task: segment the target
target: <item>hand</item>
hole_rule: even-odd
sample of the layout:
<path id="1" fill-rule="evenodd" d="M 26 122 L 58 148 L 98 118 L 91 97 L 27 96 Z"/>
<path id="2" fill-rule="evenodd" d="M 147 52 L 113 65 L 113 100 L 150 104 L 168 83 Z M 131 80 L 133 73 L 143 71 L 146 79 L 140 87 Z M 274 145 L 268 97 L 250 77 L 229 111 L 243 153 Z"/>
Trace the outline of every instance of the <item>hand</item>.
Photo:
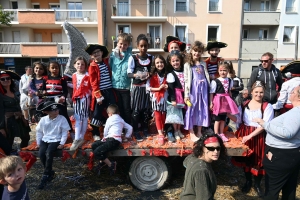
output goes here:
<path id="1" fill-rule="evenodd" d="M 42 93 L 44 94 L 42 95 L 46 95 L 47 93 L 47 91 L 45 89 Z"/>
<path id="2" fill-rule="evenodd" d="M 168 89 L 168 85 L 167 84 L 163 84 L 165 89 Z"/>
<path id="3" fill-rule="evenodd" d="M 58 103 L 64 103 L 65 101 L 65 97 L 63 95 L 61 98 L 60 96 Z"/>
<path id="4" fill-rule="evenodd" d="M 176 101 L 173 101 L 171 102 L 172 106 L 176 106 L 177 105 Z"/>
<path id="5" fill-rule="evenodd" d="M 164 88 L 164 84 L 162 84 L 161 86 L 160 84 L 159 90 L 165 89 Z"/>
<path id="6" fill-rule="evenodd" d="M 6 131 L 4 129 L 0 129 L 0 131 L 5 138 L 6 136 Z"/>
<path id="7" fill-rule="evenodd" d="M 102 100 L 100 100 L 98 101 L 97 99 L 97 104 L 100 105 L 102 104 Z"/>
<path id="8" fill-rule="evenodd" d="M 56 148 L 59 149 L 63 149 L 64 145 L 61 145 L 61 144 Z"/>
<path id="9" fill-rule="evenodd" d="M 39 145 L 36 145 L 35 149 L 38 150 L 39 149 Z"/>
<path id="10" fill-rule="evenodd" d="M 184 98 L 184 102 L 187 103 L 187 101 L 190 101 L 190 99 L 191 98 L 188 97 Z"/>
<path id="11" fill-rule="evenodd" d="M 235 90 L 234 86 L 233 88 L 232 86 L 231 90 Z"/>
<path id="12" fill-rule="evenodd" d="M 210 110 L 213 110 L 213 104 L 211 102 L 210 106 Z"/>
<path id="13" fill-rule="evenodd" d="M 265 121 L 263 119 L 259 118 L 254 118 L 252 121 L 257 123 L 262 126 L 263 125 Z"/>
<path id="14" fill-rule="evenodd" d="M 248 140 L 252 139 L 252 136 L 250 135 L 246 135 L 248 136 L 244 136 L 242 139 L 242 143 L 245 144 Z"/>

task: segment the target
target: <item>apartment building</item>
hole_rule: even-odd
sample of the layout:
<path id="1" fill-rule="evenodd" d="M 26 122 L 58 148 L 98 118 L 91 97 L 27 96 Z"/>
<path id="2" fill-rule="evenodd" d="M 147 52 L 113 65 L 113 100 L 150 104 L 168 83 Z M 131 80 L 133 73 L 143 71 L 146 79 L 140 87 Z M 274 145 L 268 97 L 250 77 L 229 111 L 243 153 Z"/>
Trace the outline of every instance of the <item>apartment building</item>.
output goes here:
<path id="1" fill-rule="evenodd" d="M 20 74 L 24 74 L 24 67 L 36 61 L 48 62 L 50 60 L 56 60 L 63 65 L 67 63 L 70 51 L 70 49 L 66 34 L 61 26 L 65 20 L 74 25 L 83 34 L 87 41 L 87 43 L 99 43 L 98 32 L 102 34 L 102 25 L 100 29 L 97 24 L 101 24 L 98 19 L 99 10 L 97 6 L 99 5 L 102 11 L 101 0 L 89 0 L 79 1 L 75 0 L 71 1 L 67 0 L 0 0 L 3 9 L 13 12 L 12 27 L 2 27 L 0 31 L 0 68 L 13 69 Z"/>
<path id="2" fill-rule="evenodd" d="M 166 36 L 171 35 L 175 35 L 188 44 L 192 44 L 194 40 L 199 40 L 206 44 L 209 41 L 216 40 L 228 43 L 227 48 L 221 50 L 220 56 L 233 62 L 236 69 L 238 64 L 241 29 L 241 22 L 242 6 L 243 2 L 239 0 L 203 0 L 199 1 L 191 0 L 106 0 L 104 5 L 106 9 L 106 24 L 105 41 L 109 49 L 113 48 L 115 40 L 113 39 L 121 32 L 131 33 L 132 37 L 134 51 L 137 51 L 136 46 L 136 38 L 141 33 L 148 35 L 150 43 L 149 53 L 154 54 L 163 54 L 163 48 Z M 204 57 L 209 56 L 206 53 Z"/>

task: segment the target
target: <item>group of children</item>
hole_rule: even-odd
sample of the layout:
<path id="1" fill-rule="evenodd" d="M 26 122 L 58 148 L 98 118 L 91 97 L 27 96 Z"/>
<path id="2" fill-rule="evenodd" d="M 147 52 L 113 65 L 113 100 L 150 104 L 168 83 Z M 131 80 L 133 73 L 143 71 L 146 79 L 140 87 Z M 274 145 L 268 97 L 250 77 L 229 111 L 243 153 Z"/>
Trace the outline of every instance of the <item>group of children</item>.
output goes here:
<path id="1" fill-rule="evenodd" d="M 106 47 L 101 45 L 90 45 L 86 47 L 86 51 L 91 57 L 89 64 L 82 56 L 75 59 L 74 66 L 77 72 L 72 75 L 73 91 L 72 99 L 74 111 L 75 129 L 73 130 L 67 111 L 66 102 L 68 91 L 66 79 L 60 76 L 59 63 L 51 61 L 48 67 L 43 63 L 38 62 L 34 63 L 34 71 L 30 85 L 29 97 L 37 106 L 37 112 L 48 115 L 41 118 L 36 128 L 39 155 L 44 166 L 44 171 L 39 188 L 43 189 L 47 183 L 54 178 L 55 173 L 52 169 L 53 155 L 56 149 L 62 149 L 66 141 L 68 131 L 75 132 L 75 137 L 70 150 L 75 150 L 84 143 L 84 135 L 87 129 L 90 111 L 94 111 L 90 122 L 94 141 L 92 147 L 95 157 L 100 160 L 99 167 L 107 165 L 113 174 L 116 168 L 116 162 L 111 162 L 107 157 L 107 152 L 114 150 L 121 144 L 123 135 L 129 139 L 132 133 L 137 141 L 143 140 L 140 134 L 141 131 L 144 137 L 148 137 L 148 124 L 150 117 L 154 116 L 158 134 L 158 141 L 163 145 L 166 134 L 169 141 L 173 142 L 185 137 L 181 131 L 181 126 L 188 130 L 193 141 L 198 140 L 201 135 L 202 127 L 210 127 L 211 117 L 215 121 L 214 130 L 224 141 L 228 141 L 223 132 L 227 113 L 238 114 L 238 109 L 231 97 L 232 80 L 228 76 L 231 63 L 221 61 L 218 57 L 221 48 L 226 47 L 226 43 L 216 42 L 210 42 L 206 47 L 199 41 L 195 41 L 189 53 L 184 53 L 186 45 L 176 37 L 168 36 L 164 49 L 168 54 L 167 59 L 160 55 L 153 56 L 147 53 L 149 45 L 147 37 L 141 33 L 137 38 L 138 53 L 132 55 L 131 38 L 127 33 L 123 33 L 118 36 L 117 48 L 110 55 Z M 201 56 L 204 52 L 206 48 L 211 57 L 203 62 Z M 100 140 L 99 126 L 104 126 L 104 138 Z"/>

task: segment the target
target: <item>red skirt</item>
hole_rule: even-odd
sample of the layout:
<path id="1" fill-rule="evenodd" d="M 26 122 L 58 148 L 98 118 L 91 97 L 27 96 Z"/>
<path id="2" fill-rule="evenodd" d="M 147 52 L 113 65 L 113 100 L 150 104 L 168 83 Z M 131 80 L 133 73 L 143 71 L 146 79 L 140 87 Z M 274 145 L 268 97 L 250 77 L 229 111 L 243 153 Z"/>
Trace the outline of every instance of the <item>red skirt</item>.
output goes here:
<path id="1" fill-rule="evenodd" d="M 253 153 L 248 156 L 244 157 L 232 157 L 232 163 L 236 166 L 245 168 L 245 172 L 251 172 L 254 176 L 261 175 L 265 175 L 265 172 L 263 168 L 263 164 L 262 162 L 264 157 L 265 149 L 265 139 L 266 133 L 264 130 L 263 132 L 256 136 L 246 142 L 246 144 L 252 151 L 253 149 Z M 246 136 L 253 132 L 257 127 L 247 126 L 245 124 L 241 124 L 239 128 L 235 133 L 237 137 L 241 137 Z"/>

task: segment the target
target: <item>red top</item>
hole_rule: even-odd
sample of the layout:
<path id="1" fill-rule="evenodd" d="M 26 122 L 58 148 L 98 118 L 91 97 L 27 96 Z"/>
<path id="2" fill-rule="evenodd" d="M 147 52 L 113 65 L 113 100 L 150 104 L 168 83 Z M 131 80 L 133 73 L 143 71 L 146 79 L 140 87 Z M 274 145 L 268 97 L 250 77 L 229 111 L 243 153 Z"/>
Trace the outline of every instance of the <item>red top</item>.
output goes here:
<path id="1" fill-rule="evenodd" d="M 91 87 L 89 76 L 88 74 L 85 74 L 80 84 L 79 88 L 77 88 L 77 75 L 75 72 L 72 76 L 73 92 L 72 98 L 73 102 L 75 102 L 75 98 L 81 98 L 91 93 L 90 89 Z"/>

